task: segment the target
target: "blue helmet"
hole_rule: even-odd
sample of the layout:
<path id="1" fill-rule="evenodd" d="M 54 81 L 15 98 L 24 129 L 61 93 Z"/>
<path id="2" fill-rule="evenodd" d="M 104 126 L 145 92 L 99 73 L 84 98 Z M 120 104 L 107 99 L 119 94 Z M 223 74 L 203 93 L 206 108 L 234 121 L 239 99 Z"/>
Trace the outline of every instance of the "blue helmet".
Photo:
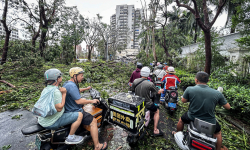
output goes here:
<path id="1" fill-rule="evenodd" d="M 167 63 L 164 63 L 164 65 L 167 65 Z"/>

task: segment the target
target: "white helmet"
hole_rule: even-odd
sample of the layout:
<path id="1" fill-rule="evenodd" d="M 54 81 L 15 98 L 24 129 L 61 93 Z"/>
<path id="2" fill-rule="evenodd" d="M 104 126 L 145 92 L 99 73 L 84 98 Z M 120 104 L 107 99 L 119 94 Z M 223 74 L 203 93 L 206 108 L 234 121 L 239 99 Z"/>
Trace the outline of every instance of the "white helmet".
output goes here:
<path id="1" fill-rule="evenodd" d="M 149 67 L 145 66 L 147 67 L 143 67 L 140 72 L 141 76 L 144 77 L 149 77 L 150 71 Z"/>

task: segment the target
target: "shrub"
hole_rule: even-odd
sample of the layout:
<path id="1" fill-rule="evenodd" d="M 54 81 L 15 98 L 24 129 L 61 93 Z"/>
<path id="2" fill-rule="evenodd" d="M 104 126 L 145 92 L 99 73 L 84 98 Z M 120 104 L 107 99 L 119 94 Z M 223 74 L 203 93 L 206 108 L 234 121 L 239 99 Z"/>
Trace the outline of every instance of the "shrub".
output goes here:
<path id="1" fill-rule="evenodd" d="M 217 71 L 216 74 L 214 72 L 210 77 L 210 81 L 208 82 L 208 86 L 214 89 L 216 89 L 219 87 L 223 87 L 224 90 L 223 93 L 225 97 L 230 104 L 233 111 L 233 112 L 238 113 L 244 113 L 242 114 L 250 113 L 250 90 L 248 86 L 249 85 L 241 84 L 247 81 L 242 77 L 235 77 L 230 74 L 219 74 Z M 195 85 L 194 78 L 195 80 L 195 75 L 182 70 L 177 70 L 176 75 L 180 78 L 181 82 L 180 87 L 184 90 L 189 86 L 193 86 Z"/>

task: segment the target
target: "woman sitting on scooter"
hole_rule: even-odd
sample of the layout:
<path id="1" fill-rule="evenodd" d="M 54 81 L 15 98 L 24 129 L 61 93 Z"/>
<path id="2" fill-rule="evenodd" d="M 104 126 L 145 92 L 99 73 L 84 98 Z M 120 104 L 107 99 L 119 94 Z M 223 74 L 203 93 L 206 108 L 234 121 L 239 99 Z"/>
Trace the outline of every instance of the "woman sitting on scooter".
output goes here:
<path id="1" fill-rule="evenodd" d="M 74 112 L 64 113 L 64 108 L 66 95 L 67 91 L 66 88 L 62 87 L 58 89 L 58 85 L 59 86 L 62 81 L 62 74 L 60 70 L 56 69 L 49 69 L 44 74 L 46 82 L 46 86 L 43 90 L 41 95 L 48 92 L 56 87 L 57 89 L 55 89 L 54 94 L 54 101 L 55 107 L 57 111 L 56 113 L 50 116 L 46 116 L 45 118 L 39 116 L 38 119 L 38 123 L 42 126 L 47 129 L 55 130 L 62 126 L 69 125 L 67 124 L 72 124 L 71 127 L 70 132 L 68 136 L 65 141 L 65 144 L 78 144 L 82 142 L 84 137 L 75 135 L 75 133 L 77 129 L 80 125 L 82 120 L 83 114 L 80 112 Z"/>
<path id="2" fill-rule="evenodd" d="M 169 67 L 168 68 L 166 72 L 169 73 L 163 77 L 161 81 L 164 82 L 164 91 L 161 95 L 160 102 L 164 102 L 165 100 L 165 95 L 168 89 L 169 90 L 170 90 L 169 87 L 173 86 L 177 88 L 177 84 L 181 83 L 181 80 L 174 74 L 176 73 L 174 69 L 175 68 L 171 66 Z"/>

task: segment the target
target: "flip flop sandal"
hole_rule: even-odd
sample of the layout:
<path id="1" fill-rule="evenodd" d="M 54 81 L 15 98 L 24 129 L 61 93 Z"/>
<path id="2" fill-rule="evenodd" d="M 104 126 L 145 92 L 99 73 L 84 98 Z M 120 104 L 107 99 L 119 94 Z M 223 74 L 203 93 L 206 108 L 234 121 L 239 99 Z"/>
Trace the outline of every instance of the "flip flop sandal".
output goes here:
<path id="1" fill-rule="evenodd" d="M 158 134 L 153 134 L 154 137 L 163 136 L 163 132 L 159 129 L 158 128 L 159 132 Z"/>
<path id="2" fill-rule="evenodd" d="M 106 150 L 108 148 L 108 144 L 106 142 L 104 142 L 102 148 L 99 150 Z M 103 148 L 105 144 L 106 143 L 106 147 L 104 148 Z"/>

